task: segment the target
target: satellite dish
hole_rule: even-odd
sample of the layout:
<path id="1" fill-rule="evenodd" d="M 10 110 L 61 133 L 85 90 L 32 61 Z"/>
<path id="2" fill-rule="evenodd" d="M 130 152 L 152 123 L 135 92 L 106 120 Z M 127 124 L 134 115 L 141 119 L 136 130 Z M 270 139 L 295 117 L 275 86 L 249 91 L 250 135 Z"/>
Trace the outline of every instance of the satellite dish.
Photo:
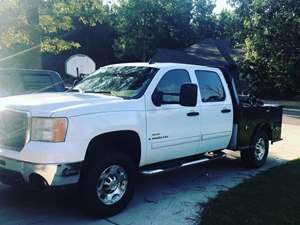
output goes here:
<path id="1" fill-rule="evenodd" d="M 91 73 L 95 72 L 96 68 L 96 64 L 89 56 L 81 54 L 77 54 L 72 56 L 66 61 L 65 66 L 66 73 L 72 76 L 72 77 L 79 78 L 85 75 L 91 74 Z"/>

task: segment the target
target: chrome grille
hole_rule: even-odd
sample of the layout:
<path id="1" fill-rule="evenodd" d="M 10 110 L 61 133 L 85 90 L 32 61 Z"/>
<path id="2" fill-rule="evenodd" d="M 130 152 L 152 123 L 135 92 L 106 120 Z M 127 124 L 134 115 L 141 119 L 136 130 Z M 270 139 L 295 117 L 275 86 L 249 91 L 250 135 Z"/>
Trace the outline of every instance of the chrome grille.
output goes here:
<path id="1" fill-rule="evenodd" d="M 3 148 L 16 151 L 21 151 L 23 148 L 27 140 L 28 136 L 29 119 L 29 115 L 25 112 L 10 110 L 0 110 L 0 147 Z"/>

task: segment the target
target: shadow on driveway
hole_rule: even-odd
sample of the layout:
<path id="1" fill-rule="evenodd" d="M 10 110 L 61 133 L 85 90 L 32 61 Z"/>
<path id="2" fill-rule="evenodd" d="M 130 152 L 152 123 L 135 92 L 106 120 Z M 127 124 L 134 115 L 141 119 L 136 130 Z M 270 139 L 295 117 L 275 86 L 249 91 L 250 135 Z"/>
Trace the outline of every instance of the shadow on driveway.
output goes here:
<path id="1" fill-rule="evenodd" d="M 140 176 L 136 190 L 136 194 L 133 200 L 124 212 L 111 218 L 103 220 L 92 219 L 86 216 L 81 212 L 78 193 L 75 188 L 66 188 L 43 191 L 38 191 L 24 190 L 0 185 L 0 225 L 15 224 L 78 224 L 129 224 L 135 224 L 139 225 L 146 224 L 182 224 L 193 223 L 193 215 L 195 215 L 195 209 L 197 204 L 206 202 L 208 199 L 213 197 L 221 190 L 225 190 L 239 183 L 243 180 L 256 174 L 258 171 L 252 170 L 248 170 L 242 167 L 237 153 L 233 153 L 229 158 L 204 164 L 200 166 L 191 167 L 156 176 Z M 279 160 L 270 158 L 266 166 L 259 170 L 264 170 L 279 163 Z"/>

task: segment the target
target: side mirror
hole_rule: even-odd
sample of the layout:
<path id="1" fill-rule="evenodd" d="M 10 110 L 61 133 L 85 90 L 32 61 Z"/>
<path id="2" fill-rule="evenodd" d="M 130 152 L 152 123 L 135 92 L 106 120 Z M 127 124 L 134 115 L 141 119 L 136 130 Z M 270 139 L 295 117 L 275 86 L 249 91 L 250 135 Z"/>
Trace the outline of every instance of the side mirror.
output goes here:
<path id="1" fill-rule="evenodd" d="M 197 105 L 198 88 L 196 84 L 192 84 L 188 83 L 189 84 L 184 84 L 181 86 L 180 97 L 180 105 L 189 107 L 193 107 Z"/>
<path id="2" fill-rule="evenodd" d="M 156 91 L 152 96 L 152 101 L 155 106 L 161 106 L 163 102 L 163 93 L 159 91 Z"/>

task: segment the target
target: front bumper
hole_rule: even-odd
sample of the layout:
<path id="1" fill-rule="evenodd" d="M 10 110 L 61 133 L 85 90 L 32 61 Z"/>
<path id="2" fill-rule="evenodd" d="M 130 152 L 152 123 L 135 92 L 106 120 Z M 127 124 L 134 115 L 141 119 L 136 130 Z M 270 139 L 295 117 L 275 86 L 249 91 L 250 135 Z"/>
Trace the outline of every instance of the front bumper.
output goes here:
<path id="1" fill-rule="evenodd" d="M 0 156 L 0 181 L 5 184 L 12 185 L 29 184 L 36 187 L 58 186 L 74 184 L 79 183 L 81 164 L 81 162 L 76 163 L 60 164 L 36 164 L 12 159 Z"/>

